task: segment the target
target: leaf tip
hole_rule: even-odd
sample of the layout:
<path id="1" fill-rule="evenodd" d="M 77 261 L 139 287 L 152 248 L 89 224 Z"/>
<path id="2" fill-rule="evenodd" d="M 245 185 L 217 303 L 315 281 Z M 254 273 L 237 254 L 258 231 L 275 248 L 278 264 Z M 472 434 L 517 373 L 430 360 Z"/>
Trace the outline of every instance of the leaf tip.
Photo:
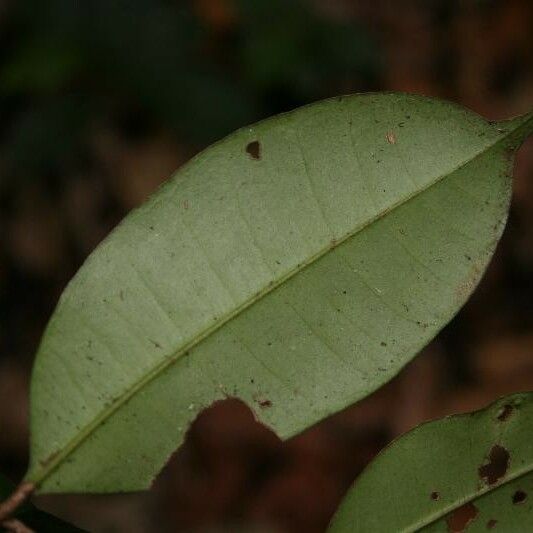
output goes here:
<path id="1" fill-rule="evenodd" d="M 513 118 L 491 123 L 498 133 L 506 136 L 506 144 L 510 149 L 514 150 L 518 149 L 529 136 L 533 134 L 533 112 L 530 112 L 523 115 Z"/>

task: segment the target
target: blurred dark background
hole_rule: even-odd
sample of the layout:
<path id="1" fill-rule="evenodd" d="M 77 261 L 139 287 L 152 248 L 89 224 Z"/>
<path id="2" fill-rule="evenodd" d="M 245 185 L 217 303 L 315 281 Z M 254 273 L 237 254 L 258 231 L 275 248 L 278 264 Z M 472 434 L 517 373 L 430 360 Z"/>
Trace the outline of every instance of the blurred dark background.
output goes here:
<path id="1" fill-rule="evenodd" d="M 16 480 L 25 472 L 28 443 L 28 381 L 37 343 L 62 289 L 86 257 L 115 224 L 193 154 L 238 127 L 322 98 L 343 93 L 383 90 L 400 90 L 452 99 L 494 120 L 529 111 L 533 103 L 533 3 L 528 0 L 84 0 L 0 0 L 0 470 Z M 149 493 L 108 497 L 41 497 L 40 505 L 90 530 L 105 532 L 322 532 L 346 489 L 369 460 L 392 438 L 424 420 L 482 406 L 508 392 L 533 389 L 533 147 L 531 141 L 523 147 L 516 161 L 514 200 L 508 227 L 486 277 L 470 302 L 436 340 L 392 382 L 370 398 L 284 444 L 256 422 L 244 405 L 228 400 L 203 413 L 193 425 L 186 445 L 176 453 Z"/>

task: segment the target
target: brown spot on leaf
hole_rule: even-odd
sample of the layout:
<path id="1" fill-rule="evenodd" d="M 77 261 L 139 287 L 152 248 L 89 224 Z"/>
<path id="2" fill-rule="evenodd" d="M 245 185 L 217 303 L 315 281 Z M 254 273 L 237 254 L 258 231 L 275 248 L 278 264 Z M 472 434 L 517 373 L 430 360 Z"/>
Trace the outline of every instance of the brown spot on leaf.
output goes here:
<path id="1" fill-rule="evenodd" d="M 257 404 L 263 409 L 272 407 L 272 401 L 268 399 L 263 396 L 258 395 L 254 395 L 254 399 Z"/>
<path id="2" fill-rule="evenodd" d="M 258 402 L 261 408 L 268 408 L 272 406 L 272 402 L 270 400 L 266 399 L 261 399 L 263 400 L 258 400 Z"/>
<path id="3" fill-rule="evenodd" d="M 260 149 L 260 143 L 257 141 L 251 141 L 246 147 L 246 151 L 253 159 L 258 160 L 261 158 Z"/>
<path id="4" fill-rule="evenodd" d="M 466 503 L 448 515 L 446 519 L 449 533 L 463 533 L 469 525 L 475 520 L 479 513 L 477 507 L 471 503 Z"/>
<path id="5" fill-rule="evenodd" d="M 189 203 L 187 199 L 185 199 L 182 203 L 183 209 L 187 210 L 189 207 Z"/>
<path id="6" fill-rule="evenodd" d="M 506 421 L 511 415 L 514 409 L 512 405 L 506 403 L 500 411 L 497 417 L 498 420 L 502 422 Z"/>
<path id="7" fill-rule="evenodd" d="M 389 131 L 386 135 L 387 142 L 390 144 L 396 144 L 397 140 L 396 136 L 393 131 Z"/>
<path id="8" fill-rule="evenodd" d="M 487 529 L 492 529 L 496 526 L 497 522 L 498 521 L 494 519 L 490 519 L 487 523 Z"/>
<path id="9" fill-rule="evenodd" d="M 483 271 L 483 266 L 482 261 L 483 260 L 479 259 L 473 262 L 469 273 L 465 279 L 460 282 L 456 289 L 456 295 L 459 302 L 463 302 L 467 298 L 468 298 L 478 283 L 480 278 Z"/>
<path id="10" fill-rule="evenodd" d="M 436 501 L 440 499 L 440 495 L 439 492 L 435 491 L 434 491 L 430 494 L 430 498 L 434 501 Z"/>
<path id="11" fill-rule="evenodd" d="M 488 485 L 492 485 L 503 478 L 505 475 L 509 466 L 509 462 L 510 458 L 509 453 L 505 448 L 499 445 L 494 445 L 490 450 L 487 463 L 479 467 L 478 471 L 480 478 L 484 480 Z"/>
<path id="12" fill-rule="evenodd" d="M 150 339 L 148 339 L 156 348 L 161 349 L 162 347 L 157 341 Z"/>
<path id="13" fill-rule="evenodd" d="M 520 504 L 524 502 L 527 498 L 527 493 L 522 490 L 518 490 L 513 494 L 512 499 L 513 504 Z"/>

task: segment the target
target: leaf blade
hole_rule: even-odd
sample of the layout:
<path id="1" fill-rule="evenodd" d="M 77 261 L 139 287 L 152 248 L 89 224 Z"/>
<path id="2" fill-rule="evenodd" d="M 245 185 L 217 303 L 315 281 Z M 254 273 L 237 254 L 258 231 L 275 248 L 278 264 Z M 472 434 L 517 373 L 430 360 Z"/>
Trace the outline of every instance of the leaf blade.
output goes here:
<path id="1" fill-rule="evenodd" d="M 146 486 L 184 434 L 186 427 L 202 407 L 228 395 L 237 395 L 255 409 L 257 416 L 284 438 L 371 392 L 398 371 L 452 316 L 478 281 L 504 226 L 493 221 L 505 219 L 510 191 L 505 143 L 528 123 L 521 119 L 500 128 L 449 104 L 401 95 L 354 96 L 340 102 L 328 101 L 240 131 L 200 155 L 141 209 L 131 214 L 91 257 L 66 290 L 44 337 L 32 379 L 32 464 L 28 478 L 43 485 L 43 490 L 129 490 Z M 420 322 L 429 312 L 431 285 L 425 288 L 426 301 L 411 320 L 402 306 L 385 301 L 373 277 L 385 257 L 392 263 L 403 257 L 400 269 L 421 292 L 409 251 L 413 239 L 402 247 L 386 236 L 402 223 L 415 230 L 426 222 L 404 206 L 413 198 L 436 195 L 430 202 L 442 203 L 440 183 L 452 175 L 460 183 L 473 172 L 491 201 L 480 228 L 484 237 L 474 246 L 476 270 L 472 272 L 462 257 L 462 272 L 455 271 L 445 288 L 447 303 L 433 325 Z M 179 431 L 158 427 L 157 433 L 167 432 L 159 451 L 151 449 L 143 471 L 129 476 L 125 460 L 142 453 L 123 442 L 129 453 L 106 458 L 101 450 L 116 450 L 122 431 L 137 433 L 161 413 L 163 389 L 167 388 L 171 405 L 179 400 L 182 415 L 164 414 Z M 379 318 L 405 337 L 395 364 L 376 374 L 375 364 L 347 361 L 356 346 L 371 361 L 385 352 L 372 323 Z M 95 452 L 108 472 L 117 472 L 107 488 L 91 476 L 87 465 Z M 359 244 L 342 259 L 351 242 L 372 233 L 381 226 L 379 254 L 373 242 Z M 154 413 L 135 403 L 135 396 L 147 396 L 153 381 L 157 390 L 148 402 L 159 407 Z M 373 252 L 372 265 L 361 274 L 348 263 Z M 341 279 L 362 303 L 360 308 L 343 303 Z M 453 244 L 433 231 L 433 252 L 441 245 L 452 251 Z M 433 134 L 430 154 L 408 164 L 427 144 L 428 128 Z M 259 160 L 249 155 L 246 147 L 260 138 Z M 406 119 L 417 123 L 406 133 L 390 135 L 390 127 L 406 128 Z M 348 346 L 341 336 L 355 326 L 360 330 Z M 283 335 L 299 342 L 284 347 L 287 356 L 273 350 L 281 347 Z M 382 272 L 392 294 L 396 272 Z M 233 354 L 227 364 L 218 363 L 217 351 Z M 56 389 L 56 381 L 66 388 L 69 406 Z M 312 300 L 311 310 L 299 301 L 302 293 Z M 98 444 L 91 436 L 106 433 L 105 444 Z M 191 372 L 185 363 L 192 359 L 201 361 Z M 470 205 L 464 219 L 475 226 Z M 185 392 L 184 399 L 172 391 L 179 384 Z M 461 295 L 449 291 L 462 280 Z M 450 120 L 457 125 L 453 135 L 447 131 Z M 455 193 L 454 201 L 463 206 L 466 200 Z M 489 185 L 483 185 L 483 172 L 490 173 Z M 340 383 L 342 393 L 327 399 Z M 108 428 L 115 417 L 121 430 Z M 457 237 L 460 250 L 471 247 Z M 173 374 L 174 384 L 167 382 L 164 373 Z M 444 158 L 437 140 L 448 148 Z M 462 215 L 449 206 L 447 215 Z M 143 423 L 131 421 L 143 412 Z M 427 254 L 421 263 L 434 264 Z M 386 250 L 394 245 L 397 258 Z M 320 391 L 312 384 L 321 379 Z M 327 132 L 316 137 L 318 127 Z M 128 400 L 137 407 L 128 411 Z"/>
<path id="2" fill-rule="evenodd" d="M 524 530 L 533 524 L 532 501 L 527 495 L 533 487 L 533 452 L 529 437 L 533 412 L 533 393 L 522 393 L 503 398 L 483 410 L 461 415 L 455 415 L 423 424 L 400 437 L 381 453 L 362 473 L 343 501 L 332 521 L 329 531 L 334 533 L 366 531 L 373 532 L 394 530 L 407 532 L 424 531 L 455 531 L 453 524 L 458 522 L 470 531 L 486 531 L 488 522 L 494 521 L 505 531 Z M 526 495 L 523 501 L 513 501 L 514 495 L 523 491 Z M 401 482 L 401 490 L 395 490 L 397 482 Z M 463 515 L 461 509 L 469 509 Z"/>

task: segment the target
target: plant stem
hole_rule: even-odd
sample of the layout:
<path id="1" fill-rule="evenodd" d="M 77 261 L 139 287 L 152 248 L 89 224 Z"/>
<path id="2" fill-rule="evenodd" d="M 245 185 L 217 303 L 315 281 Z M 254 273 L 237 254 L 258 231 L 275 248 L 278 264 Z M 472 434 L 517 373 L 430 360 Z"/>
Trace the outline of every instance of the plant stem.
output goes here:
<path id="1" fill-rule="evenodd" d="M 31 529 L 24 525 L 21 521 L 14 519 L 10 519 L 2 523 L 2 526 L 8 531 L 12 533 L 37 533 Z"/>
<path id="2" fill-rule="evenodd" d="M 35 485 L 30 482 L 21 482 L 15 490 L 4 502 L 0 503 L 0 523 L 1 523 L 8 519 L 19 506 L 26 501 L 28 497 L 32 494 L 35 489 Z"/>

